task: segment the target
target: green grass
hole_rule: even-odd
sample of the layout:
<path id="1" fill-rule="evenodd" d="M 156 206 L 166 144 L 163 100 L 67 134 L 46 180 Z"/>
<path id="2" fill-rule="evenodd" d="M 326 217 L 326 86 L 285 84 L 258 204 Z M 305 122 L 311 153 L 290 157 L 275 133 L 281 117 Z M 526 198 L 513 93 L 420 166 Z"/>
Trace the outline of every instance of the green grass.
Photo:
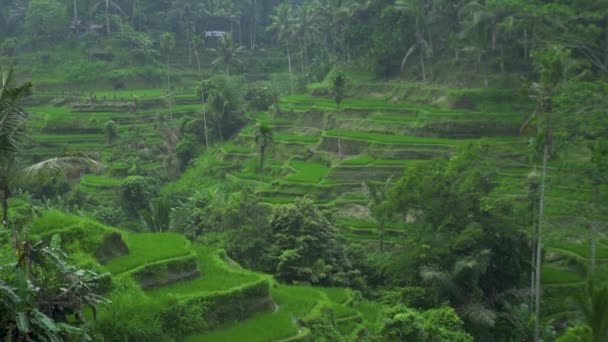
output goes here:
<path id="1" fill-rule="evenodd" d="M 294 182 L 311 183 L 318 183 L 322 178 L 326 176 L 330 169 L 324 165 L 316 163 L 294 160 L 293 160 L 288 164 L 297 171 L 296 173 L 288 176 L 283 179 L 286 181 Z"/>
<path id="2" fill-rule="evenodd" d="M 549 266 L 544 266 L 542 272 L 542 283 L 546 285 L 568 284 L 582 282 L 584 281 L 584 278 L 572 272 L 565 270 L 556 268 Z"/>
<path id="3" fill-rule="evenodd" d="M 218 251 L 212 248 L 198 245 L 192 248 L 196 253 L 199 266 L 202 275 L 198 278 L 148 290 L 147 293 L 153 297 L 163 297 L 173 294 L 177 296 L 186 296 L 199 295 L 216 291 L 221 291 L 259 280 L 261 276 L 251 272 L 233 269 L 229 269 L 223 261 L 218 256 Z"/>
<path id="4" fill-rule="evenodd" d="M 349 166 L 368 165 L 375 161 L 375 159 L 374 158 L 367 155 L 360 155 L 355 157 L 342 161 L 341 165 Z"/>
<path id="5" fill-rule="evenodd" d="M 310 143 L 314 143 L 319 141 L 320 136 L 310 135 L 295 135 L 286 133 L 276 132 L 277 133 L 273 133 L 273 138 L 275 141 L 286 142 L 291 142 Z"/>
<path id="6" fill-rule="evenodd" d="M 591 250 L 589 242 L 587 241 L 581 243 L 555 242 L 549 242 L 546 246 L 568 251 L 588 259 L 591 258 Z M 608 259 L 608 249 L 600 244 L 596 245 L 596 258 L 601 259 Z"/>
<path id="7" fill-rule="evenodd" d="M 114 178 L 110 178 L 103 176 L 91 174 L 88 174 L 81 177 L 81 184 L 91 187 L 107 188 L 111 188 L 120 186 L 122 182 L 122 179 Z"/>
<path id="8" fill-rule="evenodd" d="M 480 139 L 448 139 L 444 138 L 422 137 L 403 135 L 365 132 L 345 131 L 330 130 L 325 132 L 326 135 L 330 137 L 339 137 L 351 139 L 364 140 L 374 142 L 393 144 L 406 144 L 429 145 L 442 145 L 453 146 L 462 145 L 473 141 L 477 141 Z M 499 142 L 514 142 L 520 139 L 512 138 L 488 138 L 488 140 Z"/>
<path id="9" fill-rule="evenodd" d="M 357 314 L 358 310 L 340 304 L 348 299 L 348 289 L 340 288 L 318 288 L 307 286 L 296 286 L 280 285 L 271 289 L 273 299 L 277 305 L 278 310 L 274 312 L 260 313 L 245 321 L 226 324 L 210 332 L 186 338 L 188 342 L 229 341 L 253 341 L 257 342 L 278 340 L 298 335 L 300 328 L 296 322 L 317 310 L 319 304 L 328 305 L 334 310 L 334 318 L 349 317 Z M 374 314 L 368 314 L 370 318 Z"/>
<path id="10" fill-rule="evenodd" d="M 124 234 L 123 237 L 129 249 L 129 254 L 112 259 L 106 266 L 107 270 L 113 274 L 117 274 L 128 271 L 152 262 L 183 256 L 190 254 L 189 243 L 182 235 L 175 233 L 139 233 L 137 234 Z"/>

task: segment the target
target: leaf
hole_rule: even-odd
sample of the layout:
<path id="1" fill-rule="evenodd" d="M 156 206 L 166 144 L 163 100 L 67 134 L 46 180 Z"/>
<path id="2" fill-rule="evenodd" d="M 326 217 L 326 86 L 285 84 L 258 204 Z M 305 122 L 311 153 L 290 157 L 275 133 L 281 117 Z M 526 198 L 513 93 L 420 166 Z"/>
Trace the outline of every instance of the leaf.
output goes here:
<path id="1" fill-rule="evenodd" d="M 8 286 L 3 283 L 0 283 L 0 294 L 2 294 L 2 297 L 7 297 L 14 303 L 19 303 L 22 299 L 14 292 L 14 288 Z"/>
<path id="2" fill-rule="evenodd" d="M 30 331 L 29 320 L 26 312 L 18 312 L 16 316 L 16 323 L 18 328 L 21 333 L 28 334 Z"/>
<path id="3" fill-rule="evenodd" d="M 56 325 L 54 321 L 43 313 L 38 310 L 34 309 L 32 312 L 35 319 L 39 326 L 49 332 L 55 333 L 59 330 Z"/>

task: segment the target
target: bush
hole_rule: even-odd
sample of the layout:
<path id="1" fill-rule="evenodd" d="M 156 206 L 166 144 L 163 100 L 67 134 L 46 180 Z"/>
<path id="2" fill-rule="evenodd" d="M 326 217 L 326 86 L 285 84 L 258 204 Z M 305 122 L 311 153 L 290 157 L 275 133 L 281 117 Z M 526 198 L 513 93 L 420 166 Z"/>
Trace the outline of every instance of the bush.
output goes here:
<path id="1" fill-rule="evenodd" d="M 125 212 L 132 217 L 136 217 L 139 211 L 148 207 L 152 198 L 155 197 L 158 191 L 158 185 L 155 179 L 147 177 L 137 176 L 129 176 L 123 180 L 120 186 L 120 190 L 122 206 Z"/>
<path id="2" fill-rule="evenodd" d="M 109 206 L 97 206 L 90 211 L 90 215 L 95 219 L 107 225 L 114 226 L 118 226 L 126 220 L 125 212 L 119 207 Z"/>
<path id="3" fill-rule="evenodd" d="M 190 135 L 186 135 L 181 140 L 176 147 L 176 152 L 178 157 L 180 161 L 180 168 L 183 172 L 188 164 L 196 154 L 197 146 L 196 142 L 194 137 Z"/>
<path id="4" fill-rule="evenodd" d="M 244 98 L 248 103 L 248 107 L 250 110 L 265 111 L 273 104 L 274 100 L 274 95 L 270 85 L 264 82 L 260 82 L 252 85 L 247 88 Z"/>
<path id="5" fill-rule="evenodd" d="M 102 336 L 104 341 L 130 341 L 137 342 L 160 341 L 166 341 L 170 340 L 165 334 L 164 330 L 161 324 L 160 313 L 162 309 L 160 305 L 151 301 L 138 289 L 136 284 L 128 277 L 122 278 L 120 282 L 116 284 L 111 297 L 112 305 L 100 311 L 94 323 L 94 332 Z"/>

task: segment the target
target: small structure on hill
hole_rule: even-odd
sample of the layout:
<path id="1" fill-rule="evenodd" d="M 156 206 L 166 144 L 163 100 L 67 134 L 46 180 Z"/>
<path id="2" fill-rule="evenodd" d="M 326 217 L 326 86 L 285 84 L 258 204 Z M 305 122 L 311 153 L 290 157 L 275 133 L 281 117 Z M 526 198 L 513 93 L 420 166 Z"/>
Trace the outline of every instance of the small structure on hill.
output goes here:
<path id="1" fill-rule="evenodd" d="M 226 31 L 205 31 L 205 37 L 216 37 L 220 38 L 225 36 L 226 35 Z"/>

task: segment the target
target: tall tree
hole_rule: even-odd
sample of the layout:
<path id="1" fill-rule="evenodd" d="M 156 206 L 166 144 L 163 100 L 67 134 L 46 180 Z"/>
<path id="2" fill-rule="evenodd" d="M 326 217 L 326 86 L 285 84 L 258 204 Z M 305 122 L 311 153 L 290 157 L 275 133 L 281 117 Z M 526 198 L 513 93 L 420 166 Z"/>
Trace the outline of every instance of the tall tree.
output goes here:
<path id="1" fill-rule="evenodd" d="M 346 76 L 342 71 L 338 71 L 333 79 L 332 86 L 332 94 L 338 110 L 338 117 L 336 120 L 336 127 L 338 134 L 338 157 L 342 159 L 342 154 L 341 137 L 340 132 L 339 121 L 341 114 L 341 104 L 345 96 L 346 90 L 347 80 Z"/>
<path id="2" fill-rule="evenodd" d="M 573 78 L 580 65 L 572 59 L 570 51 L 559 47 L 552 47 L 546 50 L 536 52 L 533 56 L 536 69 L 540 77 L 540 81 L 533 84 L 531 89 L 533 95 L 536 99 L 537 106 L 534 112 L 521 128 L 525 130 L 532 126 L 536 126 L 537 134 L 535 139 L 538 147 L 542 148 L 542 165 L 538 211 L 535 266 L 535 286 L 534 290 L 535 300 L 535 341 L 540 341 L 540 313 L 542 250 L 542 239 L 544 220 L 546 177 L 547 173 L 547 165 L 553 145 L 553 128 L 552 121 L 553 107 L 552 100 L 564 85 Z"/>
<path id="3" fill-rule="evenodd" d="M 432 51 L 431 36 L 427 36 L 426 27 L 426 20 L 428 2 L 425 0 L 397 0 L 395 3 L 395 8 L 406 13 L 410 16 L 414 18 L 414 26 L 415 30 L 414 35 L 414 42 L 407 51 L 401 63 L 401 69 L 403 70 L 408 59 L 414 52 L 418 51 L 421 68 L 422 77 L 422 81 L 426 81 L 427 76 L 426 73 L 425 59 L 431 55 Z"/>
<path id="4" fill-rule="evenodd" d="M 78 170 L 89 168 L 101 169 L 101 164 L 85 156 L 65 154 L 64 156 L 47 160 L 28 166 L 24 166 L 20 156 L 23 141 L 26 136 L 25 127 L 28 117 L 22 106 L 24 99 L 31 95 L 32 84 L 28 82 L 16 87 L 14 71 L 10 70 L 3 72 L 0 87 L 0 199 L 3 210 L 2 223 L 5 228 L 9 230 L 9 200 L 12 196 L 11 187 L 17 183 L 21 182 L 44 181 L 56 176 Z M 17 246 L 18 240 L 16 232 L 13 228 L 13 238 Z"/>
<path id="5" fill-rule="evenodd" d="M 119 14 L 122 14 L 123 12 L 122 8 L 115 2 L 112 0 L 99 0 L 93 7 L 92 11 L 95 12 L 99 10 L 99 9 L 103 7 L 104 9 L 105 16 L 106 22 L 106 32 L 109 36 L 111 32 L 110 23 L 110 9 Z"/>
<path id="6" fill-rule="evenodd" d="M 236 62 L 241 62 L 240 57 L 244 48 L 244 47 L 236 44 L 233 40 L 232 32 L 228 32 L 219 39 L 219 46 L 215 49 L 211 50 L 216 53 L 217 57 L 216 59 L 212 61 L 212 65 L 224 64 L 226 73 L 226 76 L 230 76 L 230 65 Z"/>
<path id="7" fill-rule="evenodd" d="M 259 149 L 260 157 L 260 181 L 262 181 L 266 148 L 272 143 L 273 139 L 272 129 L 270 126 L 262 124 L 257 124 L 254 133 L 254 140 Z"/>
<path id="8" fill-rule="evenodd" d="M 391 205 L 393 204 L 389 200 L 389 192 L 391 184 L 391 179 L 389 178 L 382 185 L 377 185 L 371 182 L 364 182 L 363 187 L 364 195 L 367 197 L 370 214 L 377 226 L 377 232 L 380 242 L 380 253 L 384 252 L 385 226 L 387 222 L 394 214 L 394 210 Z"/>
<path id="9" fill-rule="evenodd" d="M 293 13 L 291 8 L 287 3 L 283 3 L 275 8 L 275 14 L 271 16 L 271 24 L 267 27 L 267 31 L 274 32 L 276 38 L 277 44 L 282 44 L 285 46 L 290 78 L 291 95 L 294 95 L 293 80 L 292 65 L 289 45 L 290 41 L 293 36 L 295 26 L 294 25 Z"/>
<path id="10" fill-rule="evenodd" d="M 167 89 L 166 94 L 169 106 L 170 114 L 170 118 L 172 121 L 172 95 L 170 77 L 170 60 L 171 54 L 175 48 L 176 44 L 175 39 L 175 35 L 171 32 L 164 32 L 161 36 L 160 46 L 162 51 L 166 58 L 166 65 Z"/>

